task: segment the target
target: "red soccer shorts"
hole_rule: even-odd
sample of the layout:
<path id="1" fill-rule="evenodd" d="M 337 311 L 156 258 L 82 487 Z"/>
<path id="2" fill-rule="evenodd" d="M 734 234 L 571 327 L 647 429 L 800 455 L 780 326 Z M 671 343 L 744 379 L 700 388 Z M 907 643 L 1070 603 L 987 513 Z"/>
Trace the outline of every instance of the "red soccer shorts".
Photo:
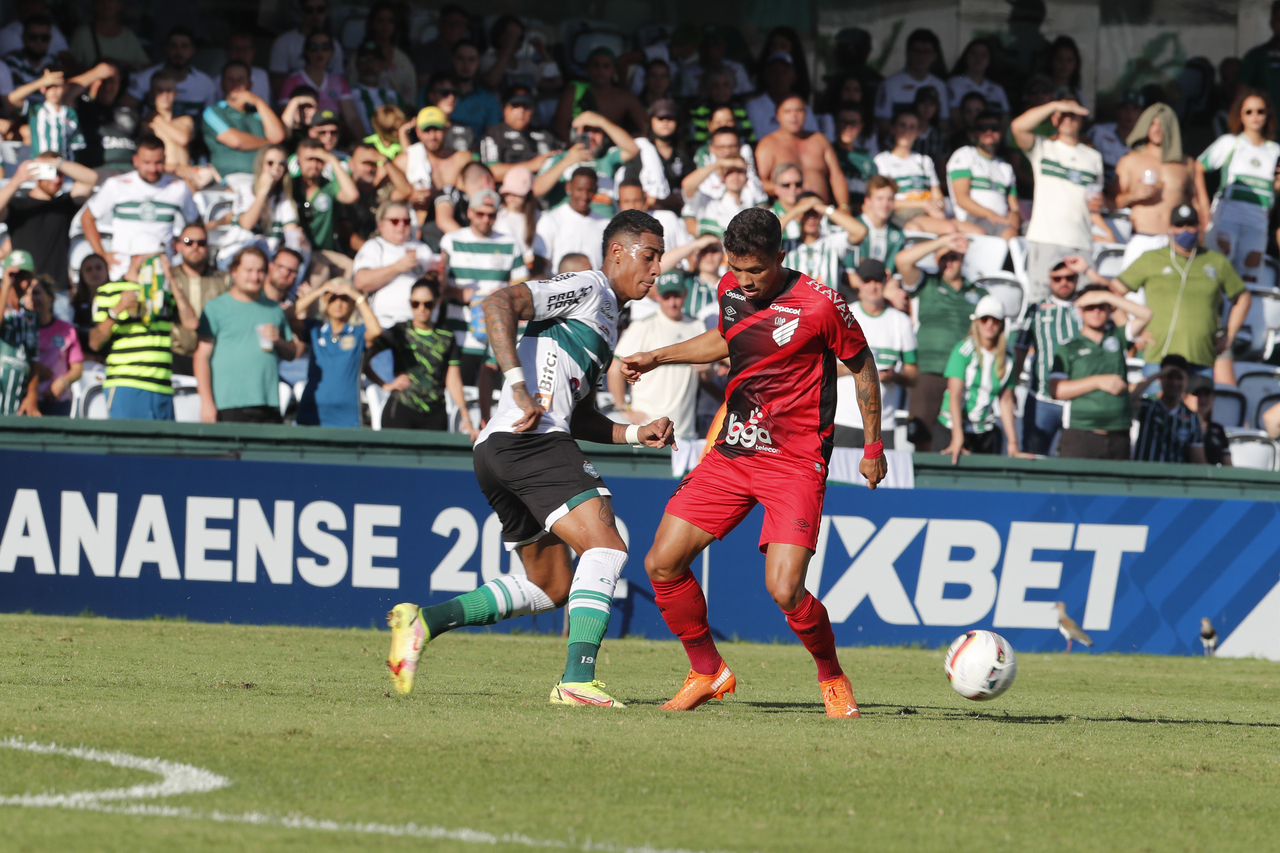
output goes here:
<path id="1" fill-rule="evenodd" d="M 729 459 L 713 447 L 695 469 L 686 476 L 667 504 L 666 511 L 721 539 L 730 532 L 760 503 L 766 508 L 759 545 L 762 554 L 769 543 L 794 544 L 816 551 L 825 491 L 825 477 L 810 463 L 772 458 L 764 454 Z"/>

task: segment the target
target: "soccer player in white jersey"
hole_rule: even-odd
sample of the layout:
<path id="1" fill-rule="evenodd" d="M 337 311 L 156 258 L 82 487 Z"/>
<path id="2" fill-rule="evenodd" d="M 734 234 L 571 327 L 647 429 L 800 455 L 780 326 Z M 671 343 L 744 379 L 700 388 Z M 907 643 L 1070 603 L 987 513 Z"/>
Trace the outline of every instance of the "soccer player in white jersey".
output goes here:
<path id="1" fill-rule="evenodd" d="M 134 171 L 108 179 L 87 204 L 82 215 L 82 226 L 86 239 L 95 252 L 108 261 L 112 281 L 119 280 L 129 268 L 132 256 L 158 254 L 186 225 L 200 222 L 200 215 L 187 184 L 178 177 L 164 173 L 165 151 L 163 142 L 154 136 L 146 136 L 139 140 L 133 159 Z M 111 252 L 104 249 L 98 223 L 111 223 Z"/>
<path id="2" fill-rule="evenodd" d="M 423 646 L 440 633 L 466 625 L 489 625 L 503 619 L 553 610 L 568 602 L 569 644 L 565 673 L 549 694 L 552 705 L 623 707 L 595 678 L 595 658 L 608 626 L 614 588 L 627 559 L 627 549 L 616 527 L 608 488 L 573 439 L 658 448 L 674 444 L 672 423 L 664 417 L 645 425 L 617 425 L 594 409 L 594 393 L 616 347 L 618 315 L 625 302 L 645 297 L 659 275 L 663 248 L 662 225 L 645 213 L 631 209 L 614 216 L 603 234 L 603 269 L 560 275 L 551 280 L 522 283 L 494 292 L 483 302 L 489 341 L 506 379 L 497 412 L 477 440 L 473 461 L 479 485 L 502 523 L 504 545 L 519 554 L 526 574 L 507 573 L 472 591 L 430 608 L 400 603 L 387 615 L 393 638 L 388 664 L 396 691 L 410 693 Z M 572 568 L 568 547 L 581 554 L 576 571 Z M 520 321 L 529 321 L 518 345 L 515 332 Z"/>

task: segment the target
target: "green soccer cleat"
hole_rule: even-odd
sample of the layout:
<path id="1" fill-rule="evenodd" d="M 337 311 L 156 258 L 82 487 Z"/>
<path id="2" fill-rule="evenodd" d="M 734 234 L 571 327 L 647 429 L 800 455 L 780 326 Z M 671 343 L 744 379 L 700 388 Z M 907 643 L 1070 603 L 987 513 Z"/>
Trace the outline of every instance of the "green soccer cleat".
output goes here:
<path id="1" fill-rule="evenodd" d="M 625 708 L 625 704 L 614 698 L 604 691 L 606 685 L 598 680 L 584 683 L 559 683 L 550 691 L 550 704 L 574 706 L 587 706 Z"/>
<path id="2" fill-rule="evenodd" d="M 412 691 L 414 678 L 422 651 L 430 638 L 420 614 L 420 607 L 411 603 L 400 603 L 387 613 L 387 623 L 392 630 L 391 647 L 387 663 L 393 685 L 398 694 L 407 695 Z"/>

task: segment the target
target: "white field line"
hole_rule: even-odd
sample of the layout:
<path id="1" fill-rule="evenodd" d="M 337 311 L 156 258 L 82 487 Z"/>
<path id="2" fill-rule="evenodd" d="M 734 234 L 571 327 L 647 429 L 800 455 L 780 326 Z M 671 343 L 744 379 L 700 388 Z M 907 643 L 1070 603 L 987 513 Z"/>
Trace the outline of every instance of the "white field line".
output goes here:
<path id="1" fill-rule="evenodd" d="M 587 853 L 701 853 L 693 850 L 619 845 L 606 842 L 540 839 L 518 834 L 497 834 L 464 828 L 452 829 L 436 826 L 332 821 L 301 815 L 280 816 L 257 812 L 233 813 L 140 803 L 113 804 L 108 801 L 164 797 L 213 791 L 229 786 L 230 780 L 205 769 L 157 758 L 147 759 L 123 753 L 36 743 L 12 737 L 0 740 L 0 748 L 11 748 L 38 754 L 59 755 L 106 763 L 114 766 L 154 773 L 163 776 L 159 783 L 122 788 L 61 794 L 27 794 L 15 796 L 0 796 L 0 805 L 72 809 L 130 816 L 162 817 L 338 833 L 348 833 L 442 840 L 493 846 L 503 844 L 532 848 L 583 851 Z"/>

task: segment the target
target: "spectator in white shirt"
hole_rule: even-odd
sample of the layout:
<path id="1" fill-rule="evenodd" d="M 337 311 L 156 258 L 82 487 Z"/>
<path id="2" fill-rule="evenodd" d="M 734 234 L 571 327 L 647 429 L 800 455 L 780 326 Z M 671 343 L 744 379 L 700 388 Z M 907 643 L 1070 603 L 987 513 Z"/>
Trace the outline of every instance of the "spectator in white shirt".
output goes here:
<path id="1" fill-rule="evenodd" d="M 1007 96 L 1002 86 L 986 77 L 992 56 L 991 43 L 986 38 L 973 39 L 964 49 L 947 83 L 947 91 L 949 95 L 949 108 L 954 111 L 960 108 L 961 102 L 966 95 L 976 92 L 984 97 L 988 108 L 997 113 L 1002 125 L 1009 120 L 1010 107 Z"/>
<path id="2" fill-rule="evenodd" d="M 791 53 L 780 51 L 768 57 L 761 73 L 763 93 L 747 102 L 745 108 L 753 131 L 759 140 L 778 129 L 777 108 L 785 99 L 799 94 L 796 90 L 796 71 Z M 819 132 L 820 128 L 811 110 L 807 111 L 803 129 L 810 132 Z"/>
<path id="3" fill-rule="evenodd" d="M 415 283 L 425 270 L 431 267 L 436 255 L 424 244 L 411 238 L 411 220 L 408 206 L 401 202 L 385 202 L 377 212 L 378 236 L 365 242 L 354 259 L 354 284 L 357 289 L 370 296 L 371 306 L 384 329 L 413 319 L 409 297 Z"/>
<path id="4" fill-rule="evenodd" d="M 238 60 L 245 63 L 251 69 L 251 80 L 250 91 L 269 104 L 273 102 L 271 95 L 272 91 L 268 71 L 253 64 L 256 54 L 252 33 L 238 29 L 230 35 L 227 42 L 227 61 Z M 225 99 L 226 94 L 219 79 L 218 84 L 218 99 Z"/>
<path id="5" fill-rule="evenodd" d="M 931 72 L 936 63 L 940 65 L 943 56 L 937 35 L 928 29 L 917 29 L 909 35 L 906 44 L 906 67 L 901 71 L 886 78 L 877 90 L 875 113 L 878 132 L 886 138 L 890 135 L 892 119 L 900 112 L 913 106 L 917 89 L 926 86 L 932 86 L 940 93 L 948 91 L 945 83 Z M 950 117 L 950 104 L 944 100 L 940 105 L 940 117 L 946 123 Z"/>
<path id="6" fill-rule="evenodd" d="M 162 68 L 168 68 L 176 74 L 177 97 L 174 106 L 174 113 L 181 115 L 200 116 L 205 108 L 216 103 L 216 84 L 210 76 L 192 66 L 196 50 L 194 33 L 186 27 L 178 26 L 171 29 L 165 41 L 165 61 L 141 72 L 132 78 L 128 94 L 121 102 L 137 107 L 142 103 L 150 89 L 151 77 Z"/>
<path id="7" fill-rule="evenodd" d="M 571 253 L 581 253 L 591 260 L 591 268 L 599 268 L 603 259 L 602 237 L 609 219 L 593 211 L 591 203 L 597 188 L 597 175 L 591 168 L 577 168 L 567 183 L 567 197 L 565 203 L 542 215 L 538 223 L 533 247 L 534 259 L 533 277 L 546 276 L 549 270 L 557 270 L 563 257 Z"/>

